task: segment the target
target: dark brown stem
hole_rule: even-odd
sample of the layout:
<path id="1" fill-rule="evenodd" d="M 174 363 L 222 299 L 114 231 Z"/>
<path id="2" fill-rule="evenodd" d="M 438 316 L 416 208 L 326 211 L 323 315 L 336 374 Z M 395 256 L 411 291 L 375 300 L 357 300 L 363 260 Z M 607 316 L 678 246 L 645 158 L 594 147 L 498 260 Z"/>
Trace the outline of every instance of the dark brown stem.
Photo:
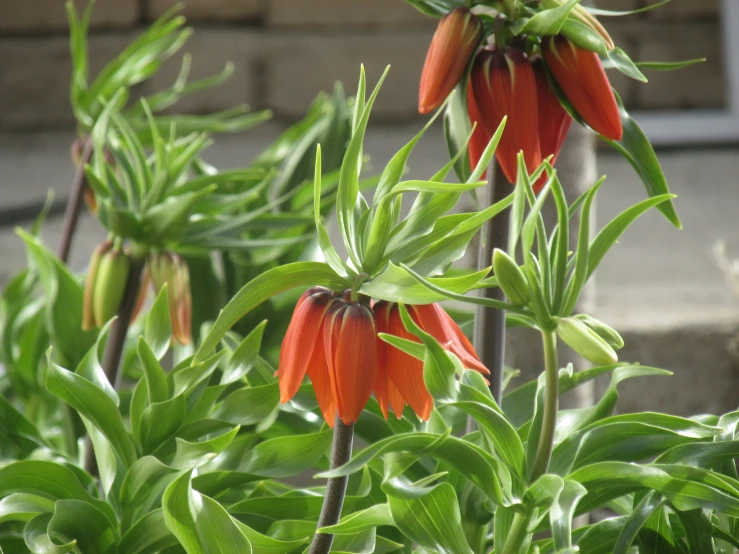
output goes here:
<path id="1" fill-rule="evenodd" d="M 324 500 L 319 519 L 317 528 L 335 525 L 340 519 L 348 481 L 348 476 L 328 479 Z M 345 464 L 350 460 L 352 451 L 354 431 L 354 424 L 346 425 L 338 418 L 334 430 L 331 455 L 330 468 L 335 469 Z M 309 554 L 329 554 L 335 535 L 321 533 L 316 533 L 310 548 Z"/>
<path id="2" fill-rule="evenodd" d="M 67 263 L 71 249 L 71 245 L 76 229 L 83 198 L 84 190 L 87 185 L 85 173 L 85 165 L 89 163 L 93 152 L 93 147 L 92 142 L 89 138 L 84 141 L 84 146 L 76 172 L 71 192 L 68 201 L 63 224 L 62 236 L 59 251 L 59 257 L 63 263 Z"/>
<path id="3" fill-rule="evenodd" d="M 111 328 L 102 364 L 105 374 L 109 381 L 118 390 L 120 386 L 122 372 L 119 371 L 120 362 L 127 334 L 137 302 L 142 275 L 145 263 L 145 258 L 132 258 L 130 270 L 121 304 L 117 314 L 117 318 Z M 97 466 L 94 451 L 89 436 L 86 442 L 85 468 L 91 475 L 97 475 Z"/>
<path id="4" fill-rule="evenodd" d="M 490 382 L 490 389 L 497 403 L 501 405 L 502 399 L 503 371 L 505 355 L 506 317 L 505 311 L 483 306 L 477 306 L 475 317 L 474 336 L 474 346 L 483 364 L 490 369 L 491 374 L 488 378 Z M 510 231 L 510 208 L 507 208 L 485 224 L 481 236 L 478 257 L 478 269 L 491 267 L 493 250 L 497 248 L 507 251 Z M 498 165 L 493 161 L 488 171 L 488 183 L 483 209 L 503 199 L 512 191 L 512 187 Z M 499 287 L 482 288 L 481 294 L 485 297 L 504 302 L 505 297 Z"/>

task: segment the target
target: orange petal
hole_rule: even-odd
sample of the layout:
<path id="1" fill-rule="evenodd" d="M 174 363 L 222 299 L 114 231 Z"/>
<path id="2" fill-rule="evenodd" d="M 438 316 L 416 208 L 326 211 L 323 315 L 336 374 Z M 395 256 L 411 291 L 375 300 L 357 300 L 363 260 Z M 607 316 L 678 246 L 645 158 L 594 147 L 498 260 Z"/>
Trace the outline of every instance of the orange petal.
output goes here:
<path id="1" fill-rule="evenodd" d="M 488 133 L 492 136 L 504 117 L 507 116 L 507 123 L 496 152 L 496 157 L 504 174 L 511 183 L 515 183 L 518 169 L 517 158 L 519 152 L 523 151 L 527 169 L 531 172 L 542 163 L 538 137 L 538 108 L 536 96 L 536 84 L 533 71 L 525 53 L 519 49 L 508 47 L 504 53 L 499 51 L 482 51 L 478 56 L 473 67 L 471 75 L 475 100 Z"/>
<path id="2" fill-rule="evenodd" d="M 339 411 L 339 416 L 345 424 L 355 422 L 364 408 L 371 394 L 375 383 L 377 370 L 377 338 L 373 315 L 368 307 L 358 304 L 350 304 L 340 313 L 331 329 L 333 335 L 339 335 L 331 340 L 335 346 L 332 371 L 329 362 L 329 370 L 334 376 L 336 387 Z M 340 326 L 337 330 L 337 325 L 340 320 Z"/>
<path id="3" fill-rule="evenodd" d="M 390 346 L 378 337 L 377 340 L 377 360 L 378 364 L 374 388 L 374 393 L 384 417 L 387 419 L 389 411 L 388 398 L 388 393 L 387 352 Z M 374 304 L 373 309 L 377 333 L 389 333 L 389 314 L 391 306 L 388 302 L 379 302 Z"/>
<path id="4" fill-rule="evenodd" d="M 482 22 L 465 7 L 458 7 L 442 17 L 431 42 L 423 68 L 419 92 L 419 112 L 423 114 L 433 111 L 441 105 L 460 80 L 473 53 L 480 41 L 483 29 Z"/>
<path id="5" fill-rule="evenodd" d="M 307 369 L 307 374 L 310 378 L 313 389 L 322 414 L 325 420 L 332 429 L 335 423 L 337 409 L 336 400 L 333 394 L 324 345 L 324 341 L 319 339 L 309 361 Z"/>
<path id="6" fill-rule="evenodd" d="M 556 161 L 572 122 L 572 118 L 562 106 L 557 96 L 551 87 L 544 65 L 540 59 L 533 64 L 537 87 L 538 110 L 539 118 L 539 136 L 542 159 L 553 155 L 552 166 Z"/>
<path id="7" fill-rule="evenodd" d="M 597 53 L 579 48 L 561 35 L 545 37 L 542 41 L 542 50 L 546 63 L 562 90 L 577 112 L 590 127 L 607 139 L 618 141 L 623 138 L 623 129 L 619 109 L 608 78 Z"/>
<path id="8" fill-rule="evenodd" d="M 276 374 L 279 379 L 281 402 L 287 402 L 296 394 L 305 375 L 312 354 L 320 337 L 326 313 L 335 300 L 330 291 L 320 288 L 316 288 L 307 290 L 298 303 L 294 312 L 283 341 L 280 353 L 280 363 Z"/>
<path id="9" fill-rule="evenodd" d="M 387 362 L 389 380 L 402 398 L 422 420 L 427 420 L 433 407 L 433 399 L 426 388 L 423 376 L 423 362 L 394 347 L 389 347 Z M 406 330 L 401 319 L 397 306 L 395 306 L 390 317 L 390 324 L 391 334 L 410 340 L 421 342 Z M 402 411 L 393 406 L 394 411 L 398 416 Z"/>
<path id="10" fill-rule="evenodd" d="M 484 151 L 492 137 L 487 131 L 475 99 L 472 87 L 471 81 L 468 80 L 467 91 L 467 109 L 471 124 L 476 124 L 468 145 L 468 152 L 471 170 L 476 167 Z M 483 180 L 487 175 L 487 169 L 482 176 Z"/>

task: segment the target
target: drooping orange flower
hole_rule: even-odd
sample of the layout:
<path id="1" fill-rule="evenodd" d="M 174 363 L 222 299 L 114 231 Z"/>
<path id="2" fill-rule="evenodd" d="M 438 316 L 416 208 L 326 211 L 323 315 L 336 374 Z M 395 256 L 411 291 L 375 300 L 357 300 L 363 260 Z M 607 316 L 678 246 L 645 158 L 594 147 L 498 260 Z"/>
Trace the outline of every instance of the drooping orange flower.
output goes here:
<path id="1" fill-rule="evenodd" d="M 192 340 L 191 328 L 192 324 L 192 301 L 189 270 L 186 260 L 180 255 L 172 252 L 149 254 L 146 264 L 146 273 L 147 277 L 142 283 L 143 287 L 150 278 L 156 295 L 167 284 L 169 311 L 173 340 L 180 344 L 190 344 Z"/>
<path id="2" fill-rule="evenodd" d="M 505 116 L 509 117 L 496 152 L 496 157 L 505 176 L 512 183 L 516 182 L 518 152 L 523 151 L 527 169 L 531 172 L 540 165 L 542 160 L 538 136 L 538 127 L 539 123 L 535 76 L 531 65 L 525 53 L 518 48 L 508 47 L 503 51 L 482 50 L 475 59 L 471 74 L 472 93 L 487 134 L 491 137 Z M 471 120 L 475 114 L 470 114 Z"/>
<path id="3" fill-rule="evenodd" d="M 476 167 L 484 151 L 492 137 L 487 131 L 478 107 L 475 98 L 470 79 L 468 80 L 467 89 L 467 107 L 468 115 L 472 124 L 474 124 L 474 129 L 468 145 L 468 153 L 470 164 L 472 171 Z M 484 171 L 482 178 L 487 177 L 487 170 Z"/>
<path id="4" fill-rule="evenodd" d="M 321 412 L 329 425 L 333 427 L 337 415 L 346 425 L 356 421 L 372 393 L 378 366 L 377 353 L 377 337 L 373 314 L 370 308 L 360 303 L 351 303 L 337 297 L 327 289 L 316 287 L 306 291 L 298 302 L 282 344 L 278 376 L 282 403 L 287 402 L 295 395 L 306 373 L 311 380 Z"/>
<path id="5" fill-rule="evenodd" d="M 591 128 L 607 139 L 618 141 L 623 138 L 623 129 L 619 109 L 608 78 L 597 53 L 579 48 L 562 35 L 542 37 L 542 51 L 547 65 L 558 84 L 577 112 Z"/>
<path id="6" fill-rule="evenodd" d="M 386 383 L 379 382 L 375 387 L 375 395 L 386 418 L 391 407 L 397 418 L 401 416 L 404 407 L 407 403 L 422 420 L 427 420 L 433 408 L 433 399 L 426 388 L 423 377 L 423 362 L 380 340 L 378 344 L 380 362 L 384 362 L 384 366 L 378 373 L 378 382 L 386 378 Z M 437 304 L 408 306 L 409 313 L 416 324 L 438 341 L 443 348 L 456 355 L 466 368 L 489 374 L 489 370 L 482 364 L 468 339 L 449 315 Z M 403 324 L 397 304 L 382 301 L 376 303 L 373 308 L 375 314 L 378 332 L 392 334 L 408 340 L 420 342 L 417 338 L 406 330 Z"/>
<path id="7" fill-rule="evenodd" d="M 483 26 L 481 21 L 465 7 L 458 7 L 448 13 L 441 19 L 431 42 L 423 68 L 419 92 L 419 112 L 423 114 L 436 110 L 450 94 L 460 80 L 482 36 Z"/>

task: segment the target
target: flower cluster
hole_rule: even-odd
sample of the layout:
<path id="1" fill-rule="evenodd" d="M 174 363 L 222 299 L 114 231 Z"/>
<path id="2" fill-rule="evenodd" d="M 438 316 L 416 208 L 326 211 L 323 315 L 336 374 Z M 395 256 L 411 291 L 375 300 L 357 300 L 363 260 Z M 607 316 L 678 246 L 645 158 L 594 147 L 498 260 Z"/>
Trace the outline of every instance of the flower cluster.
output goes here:
<path id="1" fill-rule="evenodd" d="M 621 140 L 623 132 L 619 107 L 598 54 L 577 46 L 563 35 L 549 35 L 523 41 L 516 36 L 511 44 L 504 44 L 505 33 L 496 34 L 494 44 L 488 44 L 483 39 L 483 26 L 479 18 L 466 8 L 460 6 L 443 17 L 432 40 L 423 69 L 419 94 L 419 112 L 426 113 L 438 108 L 459 82 L 466 83 L 468 116 L 475 127 L 469 146 L 470 163 L 474 166 L 504 117 L 509 118 L 495 156 L 509 182 L 516 182 L 518 153 L 522 150 L 527 168 L 532 171 L 551 155 L 552 163 L 556 160 L 572 121 L 560 98 L 590 127 L 605 138 L 616 141 Z M 587 23 L 607 37 L 605 32 L 593 16 L 583 11 L 588 16 Z"/>
<path id="2" fill-rule="evenodd" d="M 282 403 L 287 402 L 296 394 L 306 374 L 311 380 L 321 411 L 328 425 L 333 426 L 337 416 L 346 424 L 356 421 L 373 392 L 386 419 L 391 408 L 399 419 L 407 403 L 422 420 L 427 420 L 433 407 L 433 400 L 425 386 L 423 378 L 423 362 L 388 344 L 378 337 L 378 333 L 387 333 L 418 342 L 404 327 L 397 304 L 381 301 L 369 306 L 368 302 L 353 302 L 348 291 L 338 294 L 326 288 L 314 287 L 305 292 L 298 301 L 281 348 L 278 376 Z M 456 355 L 465 367 L 487 374 L 488 370 L 480 361 L 469 341 L 451 317 L 437 304 L 409 306 L 409 311 L 416 324 L 433 337 L 447 350 Z"/>

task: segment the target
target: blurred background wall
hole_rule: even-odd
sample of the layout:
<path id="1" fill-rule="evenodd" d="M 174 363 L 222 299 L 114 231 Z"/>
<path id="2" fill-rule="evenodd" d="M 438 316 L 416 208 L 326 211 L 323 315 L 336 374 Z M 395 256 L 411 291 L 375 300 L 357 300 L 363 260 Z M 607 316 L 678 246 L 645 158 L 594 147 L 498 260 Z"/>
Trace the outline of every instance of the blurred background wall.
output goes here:
<path id="1" fill-rule="evenodd" d="M 246 102 L 254 109 L 270 108 L 280 120 L 298 119 L 318 91 L 330 88 L 335 80 L 342 80 L 349 91 L 354 89 L 358 65 L 364 62 L 371 83 L 389 62 L 393 67 L 372 115 L 378 120 L 401 123 L 416 117 L 417 86 L 423 61 L 435 21 L 420 14 L 401 0 L 184 0 L 184 13 L 197 31 L 185 48 L 193 57 L 193 78 L 217 73 L 229 59 L 235 64 L 235 74 L 225 86 L 186 100 L 177 108 L 195 112 L 224 109 Z M 705 56 L 708 62 L 676 72 L 649 72 L 649 87 L 611 71 L 612 80 L 629 107 L 646 110 L 720 108 L 725 102 L 722 68 L 718 0 L 674 0 L 662 8 L 639 15 L 609 19 L 608 26 L 615 41 L 636 60 L 669 61 Z M 0 129 L 7 131 L 62 129 L 74 126 L 67 95 L 70 65 L 64 0 L 0 0 Z M 90 42 L 92 74 L 127 44 L 141 28 L 177 3 L 173 0 L 98 0 L 94 13 Z M 142 92 L 153 92 L 175 80 L 180 60 L 173 60 Z M 624 10 L 640 7 L 651 0 L 597 0 L 600 8 Z M 74 0 L 80 9 L 87 1 Z"/>

